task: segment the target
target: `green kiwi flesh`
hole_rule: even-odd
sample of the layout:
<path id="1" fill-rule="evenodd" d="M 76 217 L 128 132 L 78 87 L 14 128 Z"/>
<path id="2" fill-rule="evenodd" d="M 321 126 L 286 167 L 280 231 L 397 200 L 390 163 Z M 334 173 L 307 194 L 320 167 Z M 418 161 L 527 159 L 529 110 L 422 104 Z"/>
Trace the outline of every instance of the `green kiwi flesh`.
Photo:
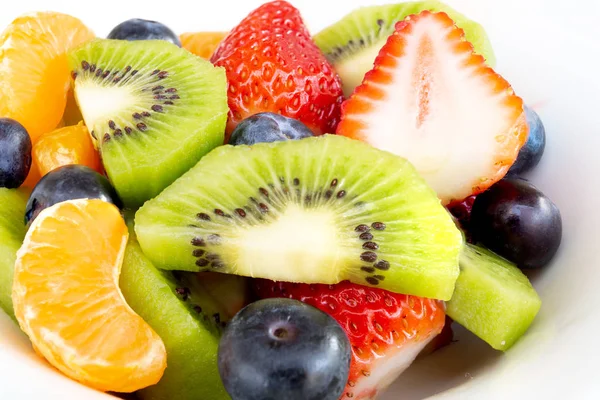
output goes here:
<path id="1" fill-rule="evenodd" d="M 97 39 L 73 51 L 70 56 L 75 97 L 94 142 L 100 151 L 107 174 L 126 206 L 135 208 L 156 195 L 195 164 L 202 156 L 223 143 L 228 110 L 227 99 L 227 84 L 224 70 L 166 41 L 122 41 Z"/>
<path id="2" fill-rule="evenodd" d="M 509 349 L 527 330 L 533 321 L 541 306 L 541 300 L 525 275 L 513 264 L 488 250 L 478 246 L 467 245 L 461 255 L 460 262 L 460 273 L 452 299 L 447 304 L 447 315 L 488 343 L 495 349 L 505 351 Z"/>
<path id="3" fill-rule="evenodd" d="M 136 232 L 144 252 L 158 268 L 193 271 L 210 271 L 293 282 L 333 284 L 345 280 L 403 293 L 448 300 L 451 296 L 458 273 L 458 257 L 463 240 L 461 234 L 433 191 L 406 160 L 357 141 L 334 134 L 300 140 L 244 146 L 222 146 L 212 152 L 157 197 L 144 205 L 136 214 Z"/>
<path id="4" fill-rule="evenodd" d="M 394 30 L 396 22 L 404 20 L 407 16 L 427 10 L 434 12 L 445 12 L 454 20 L 457 26 L 463 29 L 467 40 L 472 43 L 476 52 L 482 55 L 490 66 L 495 66 L 495 58 L 491 44 L 485 31 L 481 25 L 475 22 L 441 2 L 433 0 L 429 0 L 359 8 L 349 14 L 333 25 L 326 28 L 314 36 L 314 40 L 333 65 L 339 74 L 343 84 L 344 94 L 348 97 L 362 81 L 365 74 L 372 69 L 375 60 L 380 50 Z"/>
<path id="5" fill-rule="evenodd" d="M 14 267 L 16 259 L 16 253 L 21 246 L 26 233 L 26 228 L 24 222 L 25 211 L 28 194 L 22 189 L 17 190 L 13 189 L 0 188 L 0 223 L 0 306 L 11 318 L 15 319 L 11 295 L 14 271 Z"/>
<path id="6" fill-rule="evenodd" d="M 128 304 L 154 329 L 164 342 L 167 352 L 167 368 L 159 383 L 138 392 L 138 397 L 143 400 L 163 400 L 230 399 L 221 383 L 217 365 L 218 344 L 223 327 L 239 309 L 246 305 L 246 284 L 243 278 L 218 274 L 219 276 L 199 276 L 193 273 L 182 273 L 157 270 L 144 255 L 132 233 L 126 250 L 120 278 L 120 288 Z M 208 285 L 214 286 L 212 294 L 204 290 Z"/>

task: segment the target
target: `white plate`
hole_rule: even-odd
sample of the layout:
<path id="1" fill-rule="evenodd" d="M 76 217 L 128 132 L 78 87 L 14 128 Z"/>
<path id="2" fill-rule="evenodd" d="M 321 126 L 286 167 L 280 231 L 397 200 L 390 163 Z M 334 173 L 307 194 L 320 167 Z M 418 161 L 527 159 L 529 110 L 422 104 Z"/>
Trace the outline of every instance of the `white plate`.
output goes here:
<path id="1" fill-rule="evenodd" d="M 600 357 L 598 334 L 600 327 L 600 264 L 598 260 L 600 217 L 598 202 L 600 198 L 600 84 L 598 68 L 600 64 L 600 4 L 594 0 L 503 0 L 449 0 L 448 3 L 484 25 L 491 38 L 499 61 L 497 70 L 511 82 L 519 95 L 539 112 L 547 128 L 548 142 L 544 159 L 531 177 L 534 183 L 554 200 L 562 211 L 564 226 L 563 245 L 554 263 L 533 279 L 543 301 L 541 312 L 527 335 L 506 354 L 496 353 L 465 331 L 458 331 L 458 342 L 418 362 L 395 383 L 383 399 L 419 399 L 436 395 L 435 399 L 555 399 L 559 398 L 600 399 L 600 380 L 596 362 Z M 7 0 L 2 2 L 0 26 L 4 26 L 22 12 L 51 9 L 68 13 L 80 18 L 102 36 L 122 20 L 134 17 L 160 20 L 179 32 L 199 30 L 225 30 L 233 26 L 262 1 L 255 0 L 186 1 L 182 0 L 140 1 Z M 68 399 L 107 400 L 109 396 L 90 390 L 60 375 L 37 358 L 24 335 L 0 311 L 0 399 Z M 360 0 L 297 0 L 293 3 L 300 8 L 311 31 L 316 32 L 359 5 L 377 4 L 386 1 Z"/>

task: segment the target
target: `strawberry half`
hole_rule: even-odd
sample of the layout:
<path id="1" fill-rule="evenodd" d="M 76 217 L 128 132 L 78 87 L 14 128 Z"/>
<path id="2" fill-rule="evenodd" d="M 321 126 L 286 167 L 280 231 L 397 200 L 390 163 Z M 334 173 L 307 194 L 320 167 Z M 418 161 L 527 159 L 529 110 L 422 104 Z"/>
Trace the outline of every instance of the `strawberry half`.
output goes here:
<path id="1" fill-rule="evenodd" d="M 227 138 L 238 123 L 249 116 L 261 112 L 274 112 L 302 121 L 317 135 L 325 133 L 334 133 L 340 118 L 340 107 L 343 100 L 343 94 L 340 79 L 321 51 L 313 41 L 297 9 L 285 1 L 274 1 L 263 5 L 248 15 L 221 43 L 211 58 L 214 65 L 225 67 L 229 83 L 228 93 L 230 110 L 227 132 Z"/>
<path id="2" fill-rule="evenodd" d="M 483 57 L 474 53 L 473 46 L 465 40 L 464 33 L 446 14 L 426 11 L 410 16 L 396 25 L 395 31 L 381 50 L 372 70 L 367 73 L 362 83 L 342 106 L 342 118 L 336 133 L 367 142 L 374 146 L 402 156 L 411 161 L 436 192 L 444 204 L 481 192 L 503 177 L 515 160 L 528 135 L 522 100 L 515 95 L 509 83 L 487 66 Z"/>
<path id="3" fill-rule="evenodd" d="M 331 315 L 346 331 L 352 346 L 352 359 L 349 379 L 342 398 L 357 400 L 374 398 L 380 390 L 384 389 L 390 384 L 406 369 L 425 346 L 442 331 L 445 321 L 444 302 L 419 297 L 392 293 L 381 289 L 371 288 L 345 282 L 334 285 L 304 284 L 256 280 L 257 295 L 263 298 L 280 297 L 296 299 L 311 305 Z"/>

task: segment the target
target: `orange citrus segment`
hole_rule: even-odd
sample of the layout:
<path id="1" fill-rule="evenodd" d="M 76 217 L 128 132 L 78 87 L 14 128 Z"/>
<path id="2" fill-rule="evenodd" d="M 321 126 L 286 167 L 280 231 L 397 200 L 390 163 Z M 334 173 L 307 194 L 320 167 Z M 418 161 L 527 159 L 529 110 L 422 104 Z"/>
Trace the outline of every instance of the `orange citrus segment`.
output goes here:
<path id="1" fill-rule="evenodd" d="M 17 256 L 12 295 L 16 317 L 21 327 L 31 340 L 35 348 L 54 366 L 68 376 L 98 390 L 122 392 L 130 392 L 158 383 L 166 367 L 166 352 L 163 342 L 150 326 L 127 305 L 119 289 L 118 282 L 128 236 L 127 227 L 117 208 L 103 201 L 86 199 L 63 202 L 44 210 L 33 223 Z"/>
<path id="2" fill-rule="evenodd" d="M 194 54 L 205 59 L 210 59 L 210 58 L 222 40 L 227 36 L 228 32 L 196 32 L 194 33 L 185 33 L 179 36 L 183 47 Z"/>
<path id="3" fill-rule="evenodd" d="M 32 156 L 32 162 L 29 173 L 25 181 L 22 186 L 31 189 L 33 189 L 37 183 L 38 183 L 41 178 L 40 172 L 36 162 L 34 158 Z"/>
<path id="4" fill-rule="evenodd" d="M 102 173 L 101 161 L 98 152 L 94 147 L 87 128 L 81 121 L 78 125 L 68 126 L 43 135 L 40 138 L 33 148 L 33 158 L 42 176 L 55 169 L 65 165 L 76 164 L 88 166 L 98 172 Z"/>
<path id="5" fill-rule="evenodd" d="M 20 17 L 13 21 L 0 36 L 0 116 L 14 118 L 26 127 L 34 142 L 39 135 L 52 130 L 59 124 L 65 109 L 67 92 L 69 87 L 70 77 L 66 54 L 71 49 L 96 37 L 79 19 L 63 14 L 51 12 L 40 12 Z"/>

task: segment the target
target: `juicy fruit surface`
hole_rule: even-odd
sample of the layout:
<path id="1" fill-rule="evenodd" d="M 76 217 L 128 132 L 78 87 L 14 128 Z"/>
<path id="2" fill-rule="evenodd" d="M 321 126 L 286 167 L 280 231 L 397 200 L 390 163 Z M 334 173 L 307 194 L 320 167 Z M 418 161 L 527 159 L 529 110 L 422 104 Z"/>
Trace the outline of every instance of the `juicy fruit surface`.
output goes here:
<path id="1" fill-rule="evenodd" d="M 484 57 L 488 65 L 494 67 L 495 59 L 491 44 L 485 31 L 481 25 L 469 19 L 448 6 L 438 1 L 417 1 L 367 7 L 363 7 L 352 12 L 333 25 L 325 29 L 314 36 L 315 42 L 335 67 L 342 79 L 345 96 L 350 96 L 355 88 L 360 84 L 364 76 L 372 67 L 375 59 L 388 38 L 394 31 L 396 23 L 403 20 L 411 14 L 417 14 L 425 10 L 447 13 L 465 33 L 466 39 L 473 44 L 475 51 Z"/>
<path id="2" fill-rule="evenodd" d="M 41 12 L 25 15 L 14 20 L 0 36 L 0 80 L 3 84 L 0 94 L 0 116 L 13 118 L 24 125 L 34 142 L 38 136 L 54 129 L 60 123 L 65 107 L 70 78 L 66 53 L 71 49 L 94 38 L 94 34 L 79 20 L 68 15 L 52 12 Z"/>
<path id="3" fill-rule="evenodd" d="M 162 40 L 170 42 L 178 46 L 182 46 L 178 36 L 169 28 L 160 22 L 135 18 L 123 22 L 116 26 L 109 34 L 107 38 L 110 39 L 135 41 L 133 40 Z"/>
<path id="4" fill-rule="evenodd" d="M 190 286 L 191 276 L 180 276 L 179 281 L 172 272 L 161 271 L 155 268 L 142 252 L 134 236 L 131 235 L 126 250 L 119 285 L 128 304 L 154 329 L 164 342 L 167 353 L 167 368 L 158 383 L 138 392 L 137 396 L 144 400 L 194 400 L 198 399 L 225 400 L 229 399 L 219 377 L 217 365 L 217 355 L 220 332 L 215 315 L 224 320 L 234 315 L 244 304 L 236 300 L 232 303 L 227 302 L 225 307 L 218 305 L 216 296 L 209 296 L 203 291 L 205 287 L 198 287 L 199 283 Z M 225 291 L 236 292 L 242 291 L 237 282 L 233 286 L 230 281 L 222 287 Z M 229 309 L 232 305 L 238 309 Z M 225 313 L 217 311 L 225 309 Z"/>
<path id="5" fill-rule="evenodd" d="M 42 212 L 28 231 L 23 245 L 18 251 L 14 274 L 12 297 L 16 317 L 22 330 L 28 335 L 37 351 L 55 367 L 68 376 L 98 390 L 129 392 L 154 384 L 160 379 L 166 366 L 166 352 L 160 337 L 125 302 L 118 286 L 118 281 L 128 236 L 127 228 L 117 208 L 110 204 L 99 200 L 76 200 L 56 205 Z"/>
<path id="6" fill-rule="evenodd" d="M 86 124 L 100 150 L 106 172 L 126 205 L 136 207 L 156 195 L 192 166 L 204 155 L 214 148 L 222 144 L 227 114 L 227 85 L 224 71 L 178 47 L 164 41 L 129 41 L 96 40 L 74 51 L 70 56 L 70 64 L 75 73 L 75 94 Z"/>
<path id="7" fill-rule="evenodd" d="M 314 136 L 312 131 L 301 122 L 278 114 L 270 113 L 259 113 L 247 118 L 238 125 L 234 130 L 229 141 L 230 145 L 251 145 L 263 142 L 271 142 L 300 139 Z"/>
<path id="8" fill-rule="evenodd" d="M 86 166 L 100 173 L 102 172 L 102 165 L 99 155 L 92 142 L 87 128 L 80 122 L 79 124 L 58 129 L 54 131 L 42 135 L 33 148 L 33 157 L 41 175 L 43 176 L 61 166 L 76 164 Z"/>
<path id="9" fill-rule="evenodd" d="M 531 107 L 524 106 L 526 119 L 529 129 L 529 135 L 527 141 L 521 149 L 515 162 L 511 167 L 508 174 L 517 175 L 530 171 L 538 165 L 543 155 L 546 142 L 545 128 L 539 116 Z"/>
<path id="10" fill-rule="evenodd" d="M 28 176 L 32 160 L 31 152 L 32 148 L 31 140 L 28 133 L 22 125 L 16 121 L 9 118 L 0 118 L 0 187 L 9 188 L 16 188 L 20 187 Z"/>
<path id="11" fill-rule="evenodd" d="M 326 135 L 302 140 L 258 144 L 251 146 L 226 146 L 216 149 L 156 198 L 146 203 L 136 214 L 136 234 L 146 255 L 160 268 L 186 270 L 208 270 L 269 279 L 313 283 L 335 283 L 346 280 L 396 291 L 443 299 L 450 299 L 458 271 L 457 261 L 463 238 L 451 218 L 434 194 L 406 160 L 345 137 Z"/>
<path id="12" fill-rule="evenodd" d="M 195 32 L 191 33 L 185 33 L 179 36 L 182 44 L 182 47 L 194 54 L 205 59 L 210 59 L 221 42 L 228 34 L 228 32 Z"/>
<path id="13" fill-rule="evenodd" d="M 446 303 L 446 312 L 450 317 L 488 343 L 495 349 L 505 351 L 509 349 L 525 332 L 530 326 L 541 306 L 541 300 L 527 278 L 516 266 L 487 250 L 478 246 L 467 245 L 462 253 L 460 264 L 461 272 L 456 284 L 456 288 L 452 299 Z"/>
<path id="14" fill-rule="evenodd" d="M 315 134 L 334 133 L 339 119 L 340 107 L 343 97 L 340 80 L 330 64 L 312 40 L 298 10 L 285 1 L 274 1 L 263 5 L 246 17 L 221 43 L 211 59 L 215 65 L 225 67 L 229 83 L 229 101 L 230 111 L 227 131 L 228 135 L 244 118 L 259 112 L 273 112 L 297 119 L 306 124 Z"/>
<path id="15" fill-rule="evenodd" d="M 238 400 L 276 399 L 303 400 L 339 400 L 348 378 L 351 354 L 350 344 L 341 326 L 327 314 L 315 308 L 295 300 L 285 299 L 266 299 L 251 304 L 238 313 L 233 319 L 224 334 L 219 346 L 219 370 L 225 386 L 232 398 Z"/>
<path id="16" fill-rule="evenodd" d="M 482 192 L 505 175 L 527 138 L 527 125 L 524 117 L 522 100 L 516 96 L 508 83 L 485 64 L 483 57 L 475 54 L 472 45 L 465 40 L 463 33 L 446 14 L 425 11 L 399 23 L 376 59 L 375 67 L 367 73 L 362 84 L 342 106 L 342 119 L 337 130 L 338 134 L 365 141 L 376 147 L 406 157 L 437 193 L 445 204 Z"/>
<path id="17" fill-rule="evenodd" d="M 87 167 L 78 165 L 68 165 L 59 168 L 45 175 L 35 187 L 31 194 L 26 206 L 25 217 L 26 223 L 30 223 L 45 209 L 64 201 L 79 199 L 99 199 L 121 207 L 121 202 L 117 194 L 106 178 L 95 171 Z"/>
<path id="18" fill-rule="evenodd" d="M 559 209 L 549 198 L 527 181 L 515 178 L 502 180 L 480 195 L 473 204 L 471 231 L 476 240 L 505 258 L 516 264 L 521 268 L 537 268 L 547 265 L 558 251 L 562 237 L 562 219 Z"/>
<path id="19" fill-rule="evenodd" d="M 25 236 L 26 230 L 23 220 L 23 216 L 27 199 L 27 193 L 22 190 L 0 188 L 0 223 L 0 307 L 10 316 L 15 319 L 14 314 L 11 296 L 16 253 L 20 247 Z"/>
<path id="20" fill-rule="evenodd" d="M 257 284 L 257 292 L 262 298 L 275 297 L 284 297 L 299 300 L 320 309 L 333 317 L 344 329 L 352 346 L 352 359 L 349 378 L 342 398 L 363 399 L 370 399 L 375 397 L 379 391 L 384 389 L 404 371 L 428 342 L 443 330 L 445 318 L 443 304 L 438 301 L 388 292 L 380 289 L 365 287 L 346 282 L 335 285 L 310 285 L 260 280 Z"/>

